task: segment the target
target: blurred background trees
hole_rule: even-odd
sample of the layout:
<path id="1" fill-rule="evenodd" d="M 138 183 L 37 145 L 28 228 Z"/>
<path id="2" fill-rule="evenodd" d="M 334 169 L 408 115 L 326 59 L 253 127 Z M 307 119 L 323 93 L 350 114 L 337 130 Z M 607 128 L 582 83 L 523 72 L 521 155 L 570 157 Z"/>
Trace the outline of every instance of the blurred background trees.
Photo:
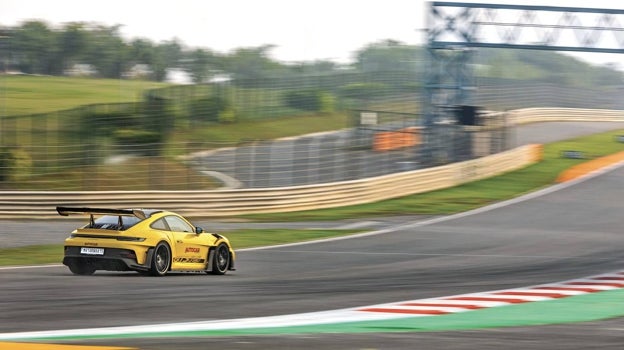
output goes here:
<path id="1" fill-rule="evenodd" d="M 170 71 L 184 72 L 188 83 L 206 83 L 220 76 L 239 81 L 241 85 L 257 85 L 262 79 L 328 75 L 350 71 L 396 77 L 396 73 L 409 74 L 413 86 L 426 69 L 424 48 L 405 44 L 389 39 L 367 45 L 353 54 L 353 62 L 349 64 L 339 64 L 328 60 L 297 62 L 282 62 L 271 58 L 272 45 L 268 44 L 257 47 L 238 48 L 228 53 L 218 53 L 206 48 L 187 47 L 177 38 L 157 43 L 145 38 L 135 38 L 128 41 L 121 37 L 119 25 L 111 26 L 81 22 L 70 22 L 56 29 L 41 20 L 31 20 L 14 27 L 0 27 L 0 71 L 15 71 L 27 74 L 54 75 L 79 75 L 116 79 L 121 78 L 160 81 L 170 80 Z M 475 58 L 477 76 L 524 80 L 532 79 L 577 86 L 621 85 L 622 74 L 613 67 L 603 66 L 593 66 L 569 56 L 551 52 L 539 52 L 519 50 L 492 50 L 482 49 Z"/>

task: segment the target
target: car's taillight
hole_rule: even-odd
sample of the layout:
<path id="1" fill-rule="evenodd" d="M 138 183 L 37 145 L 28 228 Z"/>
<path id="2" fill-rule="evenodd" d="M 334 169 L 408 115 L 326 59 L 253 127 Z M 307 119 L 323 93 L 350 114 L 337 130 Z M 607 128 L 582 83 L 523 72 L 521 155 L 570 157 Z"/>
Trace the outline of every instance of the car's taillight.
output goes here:
<path id="1" fill-rule="evenodd" d="M 132 251 L 125 251 L 120 254 L 122 257 L 130 259 L 135 259 L 137 258 L 135 253 Z"/>
<path id="2" fill-rule="evenodd" d="M 139 242 L 142 242 L 146 240 L 146 238 L 140 237 L 135 237 L 122 236 L 115 238 L 119 241 Z"/>

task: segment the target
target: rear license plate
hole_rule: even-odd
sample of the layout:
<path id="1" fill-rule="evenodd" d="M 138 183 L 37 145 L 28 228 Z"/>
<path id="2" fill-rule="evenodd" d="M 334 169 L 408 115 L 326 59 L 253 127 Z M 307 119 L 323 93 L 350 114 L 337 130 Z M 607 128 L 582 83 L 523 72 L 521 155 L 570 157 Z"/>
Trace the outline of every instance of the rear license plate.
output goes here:
<path id="1" fill-rule="evenodd" d="M 82 247 L 81 248 L 80 252 L 81 254 L 92 255 L 104 255 L 104 250 L 105 249 L 101 248 Z"/>

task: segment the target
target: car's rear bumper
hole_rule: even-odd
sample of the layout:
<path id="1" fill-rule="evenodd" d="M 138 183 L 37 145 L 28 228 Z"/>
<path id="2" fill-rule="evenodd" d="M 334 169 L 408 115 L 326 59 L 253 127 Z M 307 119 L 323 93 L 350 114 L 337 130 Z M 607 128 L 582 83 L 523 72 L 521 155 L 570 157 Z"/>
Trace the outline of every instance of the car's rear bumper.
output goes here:
<path id="1" fill-rule="evenodd" d="M 67 266 L 73 265 L 88 266 L 95 270 L 120 271 L 147 271 L 150 269 L 149 265 L 144 265 L 137 263 L 135 252 L 133 250 L 114 248 L 104 248 L 104 255 L 89 255 L 80 253 L 82 247 L 76 246 L 66 246 L 63 264 Z M 148 255 L 153 252 L 150 248 Z M 149 258 L 144 261 L 149 262 Z"/>

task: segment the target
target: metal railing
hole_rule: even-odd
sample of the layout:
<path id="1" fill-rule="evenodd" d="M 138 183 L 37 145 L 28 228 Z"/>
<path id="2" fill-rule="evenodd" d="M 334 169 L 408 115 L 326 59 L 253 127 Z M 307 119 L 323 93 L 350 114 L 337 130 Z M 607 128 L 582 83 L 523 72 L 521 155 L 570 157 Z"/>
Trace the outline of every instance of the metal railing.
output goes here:
<path id="1" fill-rule="evenodd" d="M 358 180 L 335 182 L 323 184 L 277 188 L 200 191 L 107 191 L 53 192 L 49 191 L 35 192 L 28 191 L 16 192 L 3 192 L 0 203 L 0 218 L 45 218 L 58 217 L 54 208 L 58 205 L 135 208 L 171 208 L 182 214 L 193 217 L 217 217 L 274 212 L 290 212 L 302 210 L 329 208 L 366 203 L 444 188 L 514 170 L 537 161 L 540 157 L 541 149 L 540 145 L 528 145 L 498 154 L 473 160 L 426 169 L 410 171 Z"/>

